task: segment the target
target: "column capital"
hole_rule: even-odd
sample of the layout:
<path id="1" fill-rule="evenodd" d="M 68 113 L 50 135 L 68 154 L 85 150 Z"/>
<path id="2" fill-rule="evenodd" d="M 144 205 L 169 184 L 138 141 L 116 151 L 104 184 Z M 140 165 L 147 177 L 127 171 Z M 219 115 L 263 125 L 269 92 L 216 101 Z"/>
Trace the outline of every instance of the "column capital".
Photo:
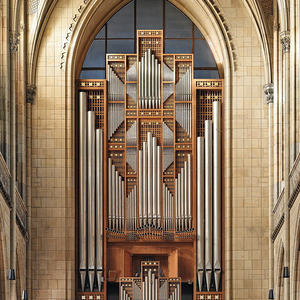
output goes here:
<path id="1" fill-rule="evenodd" d="M 26 102 L 29 103 L 33 103 L 34 99 L 35 99 L 36 91 L 36 86 L 33 84 L 28 84 L 26 88 Z"/>
<path id="2" fill-rule="evenodd" d="M 290 32 L 288 31 L 284 31 L 280 33 L 280 40 L 282 45 L 282 49 L 284 53 L 289 52 L 290 50 Z"/>
<path id="3" fill-rule="evenodd" d="M 269 104 L 274 102 L 274 85 L 273 83 L 269 83 L 264 86 L 264 91 L 266 102 L 266 104 Z"/>

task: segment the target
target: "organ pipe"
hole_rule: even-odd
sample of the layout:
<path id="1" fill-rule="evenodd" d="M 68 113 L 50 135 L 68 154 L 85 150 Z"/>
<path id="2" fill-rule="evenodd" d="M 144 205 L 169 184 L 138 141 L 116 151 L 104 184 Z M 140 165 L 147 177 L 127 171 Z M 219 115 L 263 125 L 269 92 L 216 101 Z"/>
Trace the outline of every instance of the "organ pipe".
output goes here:
<path id="1" fill-rule="evenodd" d="M 221 170 L 221 108 L 221 102 L 215 100 L 213 103 L 213 217 L 214 221 L 213 244 L 214 269 L 215 277 L 216 289 L 218 290 L 219 286 L 221 269 Z"/>
<path id="2" fill-rule="evenodd" d="M 88 111 L 88 140 L 87 147 L 88 151 L 87 155 L 88 161 L 88 259 L 89 279 L 90 289 L 93 290 L 94 281 L 95 259 L 95 112 L 91 111 Z"/>
<path id="3" fill-rule="evenodd" d="M 206 120 L 205 123 L 205 261 L 206 275 L 207 289 L 210 289 L 211 276 L 212 268 L 212 210 L 212 152 L 212 120 Z"/>
<path id="4" fill-rule="evenodd" d="M 151 50 L 149 48 L 145 53 L 138 65 L 139 67 L 139 81 L 140 79 L 139 88 L 139 108 L 146 109 L 151 109 L 160 108 L 161 97 L 160 92 L 160 88 L 161 68 L 159 63 L 154 54 L 151 54 Z"/>
<path id="5" fill-rule="evenodd" d="M 103 273 L 103 214 L 103 157 L 103 133 L 102 129 L 96 129 L 96 272 L 99 292 L 101 289 L 101 285 Z"/>
<path id="6" fill-rule="evenodd" d="M 197 140 L 197 229 L 196 233 L 197 241 L 197 275 L 199 290 L 202 291 L 202 287 L 204 268 L 204 237 L 205 239 L 204 232 L 204 204 L 205 200 L 204 195 L 205 184 L 204 179 L 205 174 L 204 173 L 205 166 L 204 165 L 205 161 L 204 160 L 205 156 L 204 149 L 204 137 L 198 137 Z"/>
<path id="7" fill-rule="evenodd" d="M 85 92 L 81 92 L 79 95 L 80 105 L 80 163 L 80 231 L 79 240 L 80 247 L 79 260 L 80 268 L 81 284 L 82 290 L 84 290 L 86 274 L 87 265 L 86 264 L 87 255 L 86 250 L 87 238 L 86 234 L 87 210 L 87 187 L 86 183 L 87 173 L 87 163 L 86 159 L 87 151 L 87 136 L 86 132 L 87 124 L 87 96 Z"/>

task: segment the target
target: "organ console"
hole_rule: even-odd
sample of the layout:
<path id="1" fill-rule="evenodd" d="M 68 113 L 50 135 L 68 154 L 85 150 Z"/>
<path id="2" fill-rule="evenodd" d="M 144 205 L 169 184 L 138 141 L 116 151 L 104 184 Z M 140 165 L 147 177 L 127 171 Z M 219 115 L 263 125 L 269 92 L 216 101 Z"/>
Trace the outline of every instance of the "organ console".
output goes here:
<path id="1" fill-rule="evenodd" d="M 159 30 L 137 30 L 137 54 L 108 54 L 106 60 L 107 80 L 79 80 L 78 85 L 78 163 L 79 189 L 78 198 L 78 272 L 77 299 L 83 300 L 110 299 L 110 284 L 119 283 L 119 300 L 180 300 L 189 286 L 193 288 L 193 299 L 224 299 L 224 278 L 222 192 L 222 117 L 223 81 L 218 79 L 193 79 L 193 54 L 163 54 L 163 32 Z"/>

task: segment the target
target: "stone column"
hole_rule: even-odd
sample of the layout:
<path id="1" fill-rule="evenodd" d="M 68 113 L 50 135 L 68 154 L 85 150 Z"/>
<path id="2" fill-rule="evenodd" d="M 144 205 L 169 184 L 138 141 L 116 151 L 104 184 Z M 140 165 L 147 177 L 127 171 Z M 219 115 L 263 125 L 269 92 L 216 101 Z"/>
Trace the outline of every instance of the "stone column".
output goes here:
<path id="1" fill-rule="evenodd" d="M 268 104 L 268 113 L 269 135 L 269 294 L 268 299 L 274 299 L 274 247 L 272 239 L 273 225 L 273 214 L 274 196 L 273 181 L 274 171 L 273 167 L 274 161 L 274 155 L 273 146 L 274 142 L 273 135 L 274 134 L 273 129 L 273 113 L 274 91 L 274 87 L 273 83 L 269 83 L 264 86 L 264 91 L 266 99 L 266 104 Z"/>
<path id="2" fill-rule="evenodd" d="M 290 281 L 289 277 L 290 261 L 290 240 L 289 236 L 290 232 L 290 225 L 289 206 L 288 206 L 290 195 L 289 175 L 290 169 L 290 36 L 288 31 L 283 31 L 280 35 L 281 42 L 282 48 L 282 60 L 283 66 L 282 70 L 283 74 L 283 94 L 284 116 L 284 182 L 285 186 L 284 195 L 284 226 L 285 230 L 284 237 L 285 235 L 284 248 L 284 274 L 281 275 L 284 277 L 284 299 L 290 299 Z"/>

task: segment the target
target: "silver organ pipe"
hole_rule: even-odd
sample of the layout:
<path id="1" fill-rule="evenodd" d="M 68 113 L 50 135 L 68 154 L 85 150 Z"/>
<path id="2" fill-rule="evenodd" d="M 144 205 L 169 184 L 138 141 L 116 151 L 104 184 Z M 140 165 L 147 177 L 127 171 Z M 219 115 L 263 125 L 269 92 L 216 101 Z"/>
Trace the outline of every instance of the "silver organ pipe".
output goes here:
<path id="1" fill-rule="evenodd" d="M 160 108 L 161 99 L 160 90 L 160 84 L 161 70 L 160 65 L 154 54 L 151 54 L 151 50 L 149 48 L 145 53 L 138 65 L 139 67 L 139 78 L 141 81 L 139 85 L 139 107 L 143 109 L 151 109 Z"/>
<path id="2" fill-rule="evenodd" d="M 212 121 L 206 119 L 205 124 L 205 259 L 206 277 L 207 289 L 210 290 L 211 277 L 212 269 L 212 165 L 213 167 L 212 160 Z"/>
<path id="3" fill-rule="evenodd" d="M 221 102 L 215 100 L 213 103 L 213 217 L 214 221 L 213 238 L 213 246 L 214 268 L 215 282 L 217 291 L 219 288 L 221 269 L 221 170 L 221 107 Z"/>
<path id="4" fill-rule="evenodd" d="M 138 196 L 139 202 L 139 226 L 141 227 L 143 224 L 143 151 L 141 150 L 140 149 L 138 153 L 139 157 L 139 194 L 139 198 Z"/>
<path id="5" fill-rule="evenodd" d="M 103 221 L 104 223 L 103 216 L 103 169 L 104 171 L 103 162 L 103 133 L 102 129 L 96 129 L 96 270 L 98 286 L 98 290 L 101 291 L 101 287 L 103 275 Z"/>
<path id="6" fill-rule="evenodd" d="M 88 140 L 87 147 L 88 151 L 87 155 L 88 163 L 88 259 L 89 279 L 90 289 L 93 290 L 94 281 L 95 273 L 94 274 L 95 268 L 95 112 L 91 111 L 88 111 Z"/>
<path id="7" fill-rule="evenodd" d="M 143 221 L 143 225 L 146 225 L 148 221 L 148 200 L 147 202 L 148 197 L 148 193 L 147 176 L 148 172 L 147 169 L 148 165 L 147 158 L 148 160 L 147 150 L 148 150 L 147 146 L 147 142 L 143 142 L 143 183 L 143 212 L 144 217 Z"/>
<path id="8" fill-rule="evenodd" d="M 87 174 L 87 163 L 86 159 L 87 149 L 87 136 L 86 132 L 87 124 L 87 96 L 85 92 L 81 92 L 79 95 L 80 99 L 80 232 L 79 239 L 80 249 L 79 260 L 80 268 L 81 284 L 82 290 L 84 290 L 87 266 L 86 261 L 87 256 L 86 249 L 87 238 L 86 234 L 87 210 L 86 182 Z"/>
<path id="9" fill-rule="evenodd" d="M 191 101 L 192 99 L 191 95 L 193 94 L 191 93 L 192 87 L 192 67 L 188 67 L 188 68 L 184 75 L 180 78 L 176 84 L 175 91 L 176 92 L 175 99 L 177 101 Z"/>
<path id="10" fill-rule="evenodd" d="M 148 158 L 148 224 L 152 224 L 153 222 L 152 215 L 153 217 L 153 180 L 152 176 L 153 168 L 153 150 L 152 145 L 153 143 L 152 136 L 151 132 L 148 132 L 147 134 L 147 138 Z"/>
<path id="11" fill-rule="evenodd" d="M 156 226 L 157 216 L 157 141 L 155 137 L 154 136 L 152 147 L 153 147 L 152 154 L 153 152 L 152 163 L 153 161 L 152 168 L 152 176 L 153 174 L 152 182 L 153 190 L 152 194 L 153 198 L 152 200 L 153 204 L 153 221 L 155 226 Z"/>
<path id="12" fill-rule="evenodd" d="M 204 189 L 205 185 L 204 180 L 204 168 L 205 170 L 204 161 L 205 157 L 204 148 L 204 137 L 197 137 L 197 229 L 196 233 L 197 241 L 197 275 L 199 290 L 202 291 L 202 286 L 204 270 L 204 238 L 205 240 L 204 233 L 204 204 L 205 200 L 204 195 Z"/>
<path id="13" fill-rule="evenodd" d="M 124 100 L 124 84 L 122 81 L 114 71 L 112 67 L 110 66 L 108 66 L 108 94 L 109 100 L 114 101 L 119 101 Z"/>

